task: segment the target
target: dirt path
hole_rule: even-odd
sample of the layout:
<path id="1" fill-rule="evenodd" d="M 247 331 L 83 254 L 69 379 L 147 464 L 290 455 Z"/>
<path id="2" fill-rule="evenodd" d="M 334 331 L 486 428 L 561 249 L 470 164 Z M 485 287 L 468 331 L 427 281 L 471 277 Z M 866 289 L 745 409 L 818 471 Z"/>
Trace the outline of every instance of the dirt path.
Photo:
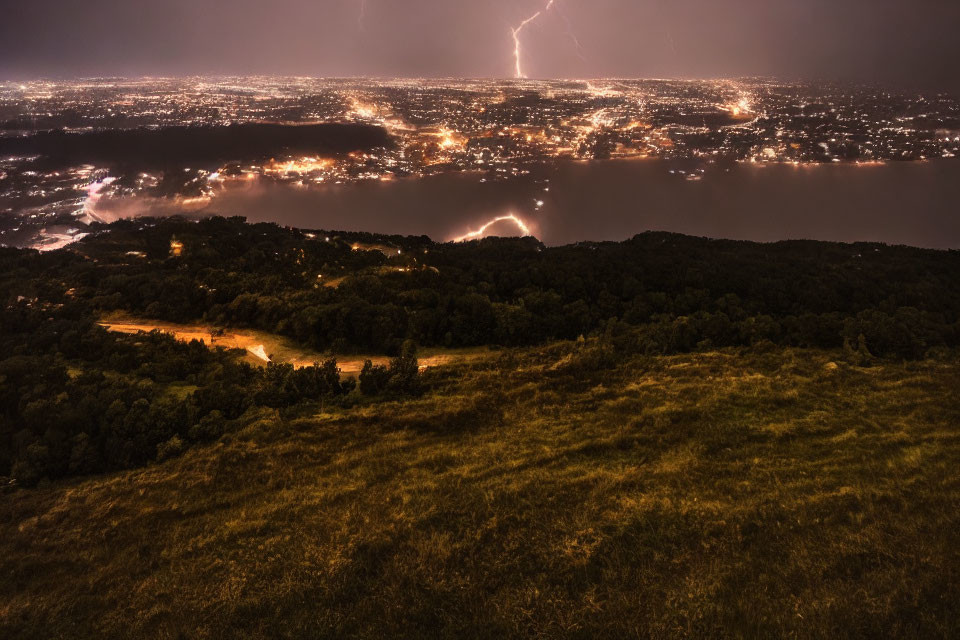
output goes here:
<path id="1" fill-rule="evenodd" d="M 121 317 L 109 317 L 102 320 L 99 324 L 112 331 L 128 334 L 157 330 L 169 334 L 182 341 L 198 340 L 211 347 L 222 347 L 228 349 L 244 349 L 247 353 L 246 360 L 252 364 L 261 366 L 268 362 L 289 363 L 298 368 L 306 367 L 329 358 L 330 354 L 319 353 L 303 349 L 286 338 L 255 330 L 220 329 L 204 325 L 186 325 Z M 486 354 L 485 350 L 462 350 L 428 351 L 418 358 L 421 369 L 481 358 Z M 350 355 L 336 357 L 343 376 L 356 377 L 362 369 L 365 360 L 369 359 L 375 364 L 388 364 L 389 358 L 385 356 Z"/>

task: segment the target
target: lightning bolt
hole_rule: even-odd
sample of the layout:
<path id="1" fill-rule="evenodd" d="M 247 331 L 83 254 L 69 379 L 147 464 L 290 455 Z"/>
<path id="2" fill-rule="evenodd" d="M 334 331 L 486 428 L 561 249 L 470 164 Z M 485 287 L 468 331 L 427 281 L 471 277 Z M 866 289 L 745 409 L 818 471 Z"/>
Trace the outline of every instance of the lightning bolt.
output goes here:
<path id="1" fill-rule="evenodd" d="M 655 15 L 661 26 L 665 40 L 669 46 L 672 53 L 676 58 L 677 52 L 675 41 L 664 13 L 666 6 L 665 2 L 661 1 L 656 7 Z"/>
<path id="2" fill-rule="evenodd" d="M 586 59 L 583 48 L 574 30 L 573 25 L 569 17 L 563 9 L 562 5 L 556 4 L 557 12 L 564 22 L 567 28 L 566 36 L 567 34 L 569 36 L 575 48 L 576 54 L 580 60 L 586 62 Z"/>
<path id="3" fill-rule="evenodd" d="M 499 222 L 506 221 L 510 221 L 514 223 L 524 236 L 531 236 L 533 235 L 530 229 L 523 220 L 513 214 L 497 217 L 491 220 L 475 231 L 471 231 L 464 235 L 453 239 L 452 242 L 459 243 L 483 237 L 489 227 Z"/>
<path id="4" fill-rule="evenodd" d="M 360 0 L 359 13 L 357 23 L 359 31 L 364 32 L 365 30 L 365 21 L 367 10 L 367 0 Z"/>
<path id="5" fill-rule="evenodd" d="M 515 78 L 520 79 L 527 78 L 523 72 L 521 58 L 521 41 L 520 36 L 523 30 L 531 23 L 538 19 L 544 13 L 550 10 L 556 0 L 548 0 L 545 7 L 523 21 L 516 27 L 511 29 L 512 35 L 514 42 L 515 74 Z"/>

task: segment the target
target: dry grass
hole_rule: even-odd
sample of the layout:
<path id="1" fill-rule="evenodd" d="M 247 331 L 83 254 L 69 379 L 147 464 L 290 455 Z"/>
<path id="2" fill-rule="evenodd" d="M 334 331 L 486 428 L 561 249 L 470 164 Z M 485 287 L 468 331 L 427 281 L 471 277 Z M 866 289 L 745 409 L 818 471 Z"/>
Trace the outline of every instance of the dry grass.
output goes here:
<path id="1" fill-rule="evenodd" d="M 263 413 L 220 442 L 151 468 L 6 495 L 0 509 L 0 637 L 298 638 L 303 637 L 794 637 L 803 638 L 954 637 L 960 606 L 960 365 L 931 362 L 862 368 L 825 366 L 836 354 L 786 351 L 768 354 L 716 353 L 634 361 L 611 372 L 575 372 L 553 365 L 564 354 L 559 348 L 431 371 L 432 392 L 420 399 L 286 419 Z"/>

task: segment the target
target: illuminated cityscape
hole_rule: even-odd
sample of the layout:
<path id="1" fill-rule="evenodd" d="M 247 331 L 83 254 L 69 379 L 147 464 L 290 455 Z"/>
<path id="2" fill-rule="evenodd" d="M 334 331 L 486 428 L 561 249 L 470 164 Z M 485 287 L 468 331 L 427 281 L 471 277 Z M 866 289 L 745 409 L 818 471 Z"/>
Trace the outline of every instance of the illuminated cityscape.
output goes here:
<path id="1" fill-rule="evenodd" d="M 331 156 L 288 154 L 271 157 L 239 157 L 209 165 L 140 170 L 86 164 L 45 168 L 39 158 L 0 154 L 0 204 L 5 242 L 57 247 L 96 218 L 93 205 L 99 198 L 138 195 L 173 198 L 189 212 L 238 181 L 267 180 L 299 187 L 418 177 L 453 172 L 479 172 L 496 182 L 526 175 L 535 167 L 554 162 L 655 158 L 668 161 L 671 174 L 693 181 L 736 163 L 871 163 L 954 158 L 960 151 L 960 104 L 948 95 L 897 94 L 868 87 L 796 84 L 760 79 L 700 81 L 654 80 L 538 81 L 528 80 L 338 80 L 258 77 L 250 78 L 206 78 L 7 83 L 0 88 L 1 144 L 38 131 L 61 129 L 78 136 L 94 131 L 183 126 L 216 128 L 241 123 L 361 123 L 384 128 L 394 143 L 384 147 Z"/>

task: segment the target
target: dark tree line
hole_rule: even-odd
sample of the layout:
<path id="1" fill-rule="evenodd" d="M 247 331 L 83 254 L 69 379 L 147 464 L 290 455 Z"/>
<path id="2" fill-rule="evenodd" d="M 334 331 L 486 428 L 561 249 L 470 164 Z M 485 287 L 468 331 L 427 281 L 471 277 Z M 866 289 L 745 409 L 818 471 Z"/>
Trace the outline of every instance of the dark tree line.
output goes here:
<path id="1" fill-rule="evenodd" d="M 921 356 L 922 347 L 956 346 L 960 304 L 960 253 L 863 243 L 855 244 L 798 241 L 769 244 L 711 240 L 664 233 L 646 233 L 620 243 L 589 243 L 549 248 L 532 239 L 491 239 L 465 244 L 435 244 L 426 238 L 319 232 L 308 234 L 267 224 L 247 225 L 240 219 L 215 218 L 197 223 L 178 220 L 117 222 L 58 257 L 13 255 L 27 273 L 48 272 L 43 299 L 58 300 L 67 287 L 98 311 L 121 310 L 168 321 L 205 320 L 215 324 L 252 327 L 283 334 L 317 350 L 398 352 L 407 339 L 425 346 L 529 345 L 588 334 L 613 317 L 635 326 L 670 324 L 680 318 L 715 344 L 746 342 L 759 335 L 780 345 L 833 347 L 843 344 L 848 320 L 859 324 L 868 344 L 878 355 Z M 172 236 L 185 244 L 181 258 L 168 258 Z M 675 341 L 685 349 L 695 338 L 681 336 Z M 142 251 L 146 258 L 130 258 L 129 251 Z"/>
<path id="2" fill-rule="evenodd" d="M 163 168 L 203 165 L 217 166 L 226 160 L 251 161 L 273 157 L 283 153 L 320 154 L 340 154 L 394 146 L 394 141 L 384 128 L 371 125 L 339 123 L 326 123 L 303 125 L 289 125 L 269 123 L 242 123 L 225 126 L 173 126 L 161 128 L 110 128 L 77 132 L 58 129 L 36 132 L 31 135 L 0 137 L 0 155 L 40 157 L 36 165 L 46 169 L 64 168 L 88 163 L 134 171 Z"/>
<path id="3" fill-rule="evenodd" d="M 335 359 L 300 369 L 288 365 L 248 366 L 232 352 L 211 349 L 196 340 L 186 344 L 158 332 L 133 336 L 109 333 L 81 311 L 70 307 L 43 307 L 21 301 L 0 313 L 0 348 L 6 357 L 0 361 L 0 476 L 10 476 L 27 487 L 43 479 L 130 468 L 180 453 L 191 444 L 213 440 L 222 435 L 230 422 L 259 407 L 281 409 L 309 402 L 341 398 L 356 388 L 353 380 L 342 380 Z"/>

